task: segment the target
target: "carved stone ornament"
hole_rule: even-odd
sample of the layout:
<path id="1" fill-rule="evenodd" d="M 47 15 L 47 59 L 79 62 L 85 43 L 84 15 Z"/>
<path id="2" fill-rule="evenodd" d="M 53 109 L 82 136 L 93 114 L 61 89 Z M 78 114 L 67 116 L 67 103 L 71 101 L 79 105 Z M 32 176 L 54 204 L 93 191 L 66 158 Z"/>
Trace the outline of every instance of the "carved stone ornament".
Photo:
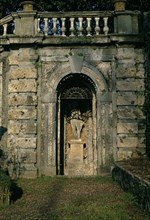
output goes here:
<path id="1" fill-rule="evenodd" d="M 127 0 L 114 0 L 115 11 L 125 11 L 126 1 Z"/>
<path id="2" fill-rule="evenodd" d="M 24 2 L 21 2 L 22 7 L 23 5 L 23 11 L 25 12 L 29 12 L 33 11 L 33 5 L 36 4 L 32 1 L 23 1 Z"/>

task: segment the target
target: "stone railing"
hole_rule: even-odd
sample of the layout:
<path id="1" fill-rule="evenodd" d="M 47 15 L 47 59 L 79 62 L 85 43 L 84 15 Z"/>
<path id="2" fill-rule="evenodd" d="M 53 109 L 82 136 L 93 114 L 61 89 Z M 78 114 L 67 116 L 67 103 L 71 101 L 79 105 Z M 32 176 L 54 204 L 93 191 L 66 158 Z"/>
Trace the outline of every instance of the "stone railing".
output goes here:
<path id="1" fill-rule="evenodd" d="M 7 34 L 12 33 L 13 35 L 14 31 L 14 19 L 12 15 L 12 14 L 9 15 L 1 19 L 0 20 L 0 35 L 6 36 Z"/>
<path id="2" fill-rule="evenodd" d="M 56 35 L 67 36 L 87 36 L 104 34 L 107 35 L 107 34 L 112 32 L 113 30 L 113 20 L 111 19 L 114 13 L 110 12 L 105 13 L 103 12 L 69 12 L 67 13 L 38 13 L 37 17 L 37 23 L 38 27 L 37 32 L 40 33 L 42 32 L 46 35 L 51 35 L 58 36 Z"/>
<path id="3" fill-rule="evenodd" d="M 37 34 L 42 33 L 46 35 L 63 36 L 87 36 L 104 34 L 106 35 L 113 32 L 113 26 L 114 26 L 112 17 L 114 13 L 112 12 L 79 12 L 57 13 L 52 13 L 40 12 L 35 14 L 34 20 L 33 27 L 35 28 L 34 33 Z M 28 16 L 31 18 L 31 13 L 17 12 L 19 13 L 11 13 L 13 14 L 7 16 L 0 20 L 1 30 L 1 35 L 14 34 L 18 32 L 14 31 L 19 27 L 15 26 L 18 24 L 18 18 L 24 18 Z M 34 15 L 34 13 L 32 13 L 32 15 Z"/>
<path id="4" fill-rule="evenodd" d="M 139 34 L 139 27 L 138 22 L 140 13 L 136 11 L 130 11 L 116 12 L 112 11 L 108 12 L 85 11 L 79 12 L 64 12 L 60 13 L 50 12 L 39 12 L 32 10 L 34 11 L 30 11 L 14 12 L 0 20 L 0 35 L 5 36 L 9 34 L 13 34 L 17 36 L 36 36 L 42 34 L 46 36 L 77 36 L 75 37 L 84 36 L 97 36 L 102 35 L 106 36 L 109 34 Z"/>

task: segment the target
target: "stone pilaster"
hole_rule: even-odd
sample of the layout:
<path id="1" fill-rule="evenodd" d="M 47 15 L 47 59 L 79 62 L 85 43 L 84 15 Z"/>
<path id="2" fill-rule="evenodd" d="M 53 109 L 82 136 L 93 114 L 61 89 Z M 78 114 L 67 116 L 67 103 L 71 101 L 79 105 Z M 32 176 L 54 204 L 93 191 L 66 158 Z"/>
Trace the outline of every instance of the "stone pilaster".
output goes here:
<path id="1" fill-rule="evenodd" d="M 118 57 L 117 55 L 118 62 L 116 74 L 117 79 L 116 83 L 117 95 L 117 115 L 118 119 L 117 128 L 117 137 L 118 159 L 120 160 L 126 158 L 131 157 L 133 152 L 137 151 L 138 154 L 145 154 L 145 126 L 144 119 L 145 121 L 144 108 L 145 98 L 144 94 L 145 90 L 145 82 L 144 59 L 144 51 L 141 49 L 136 49 L 133 47 L 127 48 L 119 47 L 118 50 Z"/>
<path id="2" fill-rule="evenodd" d="M 32 178 L 37 176 L 37 170 L 36 166 L 37 160 L 36 154 L 37 146 L 37 76 L 37 71 L 35 63 L 37 57 L 35 53 L 34 49 L 28 48 L 23 48 L 17 51 L 11 50 L 9 58 L 9 65 L 10 69 L 9 71 L 8 94 L 8 138 L 7 145 L 9 153 L 9 161 L 16 160 L 16 165 L 20 170 L 18 171 L 20 176 L 25 177 L 32 177 Z M 13 171 L 10 169 L 11 174 L 14 175 Z M 18 165 L 21 164 L 21 167 Z"/>

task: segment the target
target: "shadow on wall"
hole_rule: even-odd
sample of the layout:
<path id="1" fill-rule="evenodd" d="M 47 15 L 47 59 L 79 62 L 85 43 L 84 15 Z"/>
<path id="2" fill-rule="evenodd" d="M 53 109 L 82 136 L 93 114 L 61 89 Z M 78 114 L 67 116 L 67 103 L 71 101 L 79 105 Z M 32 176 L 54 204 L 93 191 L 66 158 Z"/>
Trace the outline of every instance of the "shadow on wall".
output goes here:
<path id="1" fill-rule="evenodd" d="M 0 126 L 0 140 L 1 140 L 3 135 L 4 135 L 5 132 L 7 132 L 7 128 L 3 127 L 4 126 Z"/>
<path id="2" fill-rule="evenodd" d="M 11 196 L 10 200 L 12 204 L 13 203 L 17 200 L 22 197 L 23 192 L 21 188 L 14 182 L 12 180 L 11 187 Z M 0 149 L 0 168 L 2 168 L 2 169 L 6 174 L 7 175 L 9 176 L 8 170 L 3 167 L 4 165 L 4 160 L 8 158 L 4 158 L 4 154 L 5 155 L 2 149 Z M 3 136 L 7 131 L 7 128 L 3 127 L 4 126 L 0 126 L 0 142 Z"/>
<path id="3" fill-rule="evenodd" d="M 0 126 L 0 142 L 1 140 L 3 135 L 7 132 L 7 128 L 6 128 L 2 126 Z M 3 158 L 2 160 L 3 156 L 3 152 L 1 148 L 1 144 L 0 147 L 0 168 L 3 164 Z"/>

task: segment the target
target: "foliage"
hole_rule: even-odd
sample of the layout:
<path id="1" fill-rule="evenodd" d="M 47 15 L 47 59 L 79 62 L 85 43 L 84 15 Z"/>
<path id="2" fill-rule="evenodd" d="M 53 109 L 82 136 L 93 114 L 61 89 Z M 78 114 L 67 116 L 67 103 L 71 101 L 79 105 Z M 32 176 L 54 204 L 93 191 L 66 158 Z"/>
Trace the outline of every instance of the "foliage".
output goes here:
<path id="1" fill-rule="evenodd" d="M 12 184 L 11 178 L 9 177 L 5 171 L 0 168 L 0 206 L 3 205 L 7 205 L 5 204 L 9 205 L 10 203 L 11 188 Z"/>
<path id="2" fill-rule="evenodd" d="M 90 10 L 113 10 L 114 8 L 113 4 L 113 0 L 77 0 L 79 1 L 73 0 L 38 0 L 36 1 L 34 0 L 35 4 L 35 8 L 39 11 L 74 11 L 85 10 L 83 11 Z M 24 0 L 1 0 L 0 3 L 0 16 L 3 16 L 13 11 L 22 10 L 22 7 L 20 3 Z M 145 11 L 150 10 L 150 4 L 149 0 L 127 0 L 127 9 L 136 10 L 141 10 Z"/>
<path id="3" fill-rule="evenodd" d="M 3 188 L 4 187 L 10 190 L 12 182 L 10 177 L 8 176 L 10 175 L 7 175 L 6 171 L 5 171 L 2 169 L 0 169 L 0 188 Z"/>
<path id="4" fill-rule="evenodd" d="M 10 153 L 9 157 L 8 158 L 8 154 L 0 149 L 0 170 L 3 169 L 3 170 L 7 170 L 9 173 L 9 174 L 13 180 L 16 179 L 20 178 L 23 173 L 25 171 L 24 164 L 25 159 L 26 161 L 26 156 L 24 155 L 19 157 L 19 156 L 14 154 L 13 151 L 8 152 Z"/>

